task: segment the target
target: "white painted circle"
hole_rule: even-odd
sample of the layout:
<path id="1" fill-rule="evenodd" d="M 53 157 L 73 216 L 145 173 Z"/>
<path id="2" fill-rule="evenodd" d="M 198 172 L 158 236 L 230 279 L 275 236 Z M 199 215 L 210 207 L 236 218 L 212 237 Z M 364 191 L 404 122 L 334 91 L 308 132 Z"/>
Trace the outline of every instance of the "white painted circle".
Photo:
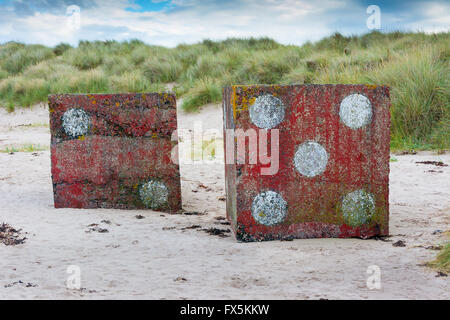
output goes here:
<path id="1" fill-rule="evenodd" d="M 139 194 L 141 200 L 147 208 L 154 209 L 158 209 L 165 206 L 168 202 L 169 190 L 164 183 L 159 181 L 151 180 L 140 187 Z"/>
<path id="2" fill-rule="evenodd" d="M 265 129 L 270 129 L 275 127 L 279 124 L 284 120 L 285 112 L 285 107 L 280 99 L 270 94 L 266 94 L 257 97 L 254 102 L 249 108 L 249 114 L 251 122 L 260 128 Z"/>
<path id="3" fill-rule="evenodd" d="M 372 194 L 360 189 L 347 194 L 344 198 L 342 202 L 342 211 L 345 223 L 350 226 L 354 227 L 369 223 L 372 217 L 375 212 L 375 202 L 374 198 Z"/>
<path id="4" fill-rule="evenodd" d="M 339 114 L 341 119 L 345 125 L 353 129 L 357 129 L 362 127 L 368 124 L 372 121 L 372 106 L 369 99 L 365 96 L 360 94 L 351 94 L 341 101 Z"/>
<path id="5" fill-rule="evenodd" d="M 64 113 L 62 117 L 62 126 L 67 134 L 72 137 L 76 137 L 87 134 L 89 130 L 91 125 L 91 121 L 89 116 L 84 110 L 77 108 L 71 108 Z"/>
<path id="6" fill-rule="evenodd" d="M 262 192 L 255 197 L 253 201 L 251 209 L 252 215 L 256 222 L 267 226 L 271 226 L 282 222 L 286 218 L 287 212 L 287 203 L 279 193 L 270 190 L 268 191 Z"/>
<path id="7" fill-rule="evenodd" d="M 324 147 L 322 147 L 319 143 L 312 141 L 307 141 L 299 146 L 294 156 L 294 165 L 298 172 L 303 175 L 307 177 L 313 177 L 324 172 L 326 168 L 328 160 L 328 155 Z"/>

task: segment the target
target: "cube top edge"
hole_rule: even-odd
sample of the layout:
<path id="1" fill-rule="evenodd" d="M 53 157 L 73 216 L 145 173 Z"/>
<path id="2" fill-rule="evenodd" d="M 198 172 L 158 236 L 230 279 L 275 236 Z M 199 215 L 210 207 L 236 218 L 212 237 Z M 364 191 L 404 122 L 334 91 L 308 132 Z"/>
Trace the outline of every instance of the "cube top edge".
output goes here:
<path id="1" fill-rule="evenodd" d="M 61 102 L 64 103 L 68 101 L 76 100 L 82 102 L 86 99 L 92 101 L 99 101 L 113 99 L 118 99 L 118 101 L 123 101 L 127 104 L 129 102 L 142 100 L 147 102 L 147 104 L 153 107 L 159 107 L 163 107 L 163 109 L 176 109 L 176 94 L 169 92 L 153 92 L 149 93 L 85 93 L 63 94 L 52 94 L 48 95 L 48 100 L 49 104 L 57 104 Z M 160 102 L 164 102 L 162 106 L 160 104 Z"/>
<path id="2" fill-rule="evenodd" d="M 312 87 L 357 87 L 371 89 L 383 88 L 389 91 L 390 89 L 389 85 L 379 84 L 291 84 L 287 85 L 277 84 L 258 84 L 244 85 L 239 84 L 239 85 L 224 86 L 223 89 L 238 89 L 261 88 L 273 89 L 282 88 L 289 88 Z"/>
<path id="3" fill-rule="evenodd" d="M 123 93 L 71 93 L 53 94 L 49 94 L 48 97 L 52 97 L 67 96 L 115 96 L 133 96 L 152 95 L 170 95 L 175 96 L 175 93 L 171 92 L 155 92 L 135 93 L 130 93 L 125 92 Z"/>

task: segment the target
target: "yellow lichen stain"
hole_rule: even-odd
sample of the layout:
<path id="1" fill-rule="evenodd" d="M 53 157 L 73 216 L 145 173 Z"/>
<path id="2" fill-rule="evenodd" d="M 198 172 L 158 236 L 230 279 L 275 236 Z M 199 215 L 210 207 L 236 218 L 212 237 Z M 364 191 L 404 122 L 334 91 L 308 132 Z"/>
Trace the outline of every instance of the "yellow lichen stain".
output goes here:
<path id="1" fill-rule="evenodd" d="M 285 86 L 277 85 L 269 85 L 265 86 L 253 85 L 236 85 L 232 87 L 232 101 L 231 101 L 233 108 L 233 113 L 235 120 L 237 115 L 237 114 L 241 112 L 248 111 L 250 106 L 254 104 L 256 99 L 255 95 L 258 95 L 259 91 L 258 89 L 262 87 L 270 87 L 271 91 L 267 93 L 269 93 L 276 97 L 285 94 Z M 238 101 L 236 93 L 236 88 L 239 88 L 242 94 L 242 98 Z"/>
<path id="2" fill-rule="evenodd" d="M 236 86 L 232 86 L 232 100 L 233 112 L 234 120 L 236 120 Z"/>
<path id="3" fill-rule="evenodd" d="M 337 225 L 341 225 L 345 224 L 344 216 L 342 210 L 342 204 L 338 202 L 333 205 L 324 205 L 328 209 L 318 211 L 315 207 L 308 203 L 303 204 L 302 208 L 294 207 L 293 210 L 294 214 L 290 221 L 292 224 L 308 222 L 317 222 L 330 224 Z M 370 220 L 366 225 L 366 226 L 370 228 L 376 225 L 382 226 L 387 224 L 386 216 L 388 211 L 384 206 L 377 206 Z M 328 193 L 334 193 L 339 192 L 337 189 L 330 187 Z"/>
<path id="4" fill-rule="evenodd" d="M 237 110 L 240 112 L 248 110 L 248 101 L 246 97 L 242 97 L 241 104 L 240 103 L 240 108 Z"/>
<path id="5" fill-rule="evenodd" d="M 232 102 L 234 119 L 236 119 L 237 113 L 243 112 L 248 110 L 250 106 L 254 104 L 256 99 L 256 98 L 252 96 L 254 92 L 252 91 L 253 87 L 250 86 L 232 86 Z M 241 88 L 244 95 L 239 103 L 236 102 L 237 99 L 236 94 L 236 89 L 237 87 Z"/>

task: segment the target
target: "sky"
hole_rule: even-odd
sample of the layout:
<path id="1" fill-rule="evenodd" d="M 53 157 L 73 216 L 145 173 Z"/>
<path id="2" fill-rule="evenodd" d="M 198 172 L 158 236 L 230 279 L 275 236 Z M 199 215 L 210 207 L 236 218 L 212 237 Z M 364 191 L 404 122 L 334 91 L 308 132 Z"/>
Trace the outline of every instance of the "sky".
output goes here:
<path id="1" fill-rule="evenodd" d="M 150 44 L 173 47 L 181 43 L 194 43 L 206 39 L 219 40 L 231 37 L 270 37 L 281 43 L 300 45 L 307 41 L 316 41 L 337 31 L 345 35 L 362 34 L 376 29 L 382 32 L 397 31 L 422 31 L 428 33 L 450 31 L 450 0 L 423 1 L 373 0 L 323 0 L 319 1 L 291 0 L 87 0 L 0 0 L 0 43 L 11 41 L 42 44 L 50 46 L 63 42 L 75 45 L 81 40 L 120 40 L 139 39 Z"/>

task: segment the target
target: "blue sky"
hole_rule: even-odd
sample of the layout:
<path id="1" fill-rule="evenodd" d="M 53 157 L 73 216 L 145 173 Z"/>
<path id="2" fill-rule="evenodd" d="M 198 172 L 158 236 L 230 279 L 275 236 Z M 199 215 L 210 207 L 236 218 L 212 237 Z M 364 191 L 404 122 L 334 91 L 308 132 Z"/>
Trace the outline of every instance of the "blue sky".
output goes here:
<path id="1" fill-rule="evenodd" d="M 136 0 L 134 1 L 130 1 L 130 7 L 126 8 L 126 10 L 134 12 L 159 11 L 165 11 L 170 10 L 173 6 L 170 0 L 151 1 L 149 0 Z"/>
<path id="2" fill-rule="evenodd" d="M 381 20 L 380 31 L 410 31 L 441 32 L 450 30 L 450 0 L 420 1 L 325 0 L 319 1 L 289 0 L 119 0 L 0 0 L 0 43 L 13 40 L 28 43 L 40 43 L 53 46 L 61 42 L 77 44 L 79 40 L 126 40 L 136 38 L 151 44 L 163 45 L 171 47 L 181 43 L 194 43 L 208 38 L 216 40 L 234 37 L 268 36 L 284 44 L 301 44 L 307 41 L 315 41 L 336 31 L 347 35 L 364 33 L 370 31 L 366 22 L 370 15 L 366 12 L 368 5 L 376 5 L 380 8 Z"/>

